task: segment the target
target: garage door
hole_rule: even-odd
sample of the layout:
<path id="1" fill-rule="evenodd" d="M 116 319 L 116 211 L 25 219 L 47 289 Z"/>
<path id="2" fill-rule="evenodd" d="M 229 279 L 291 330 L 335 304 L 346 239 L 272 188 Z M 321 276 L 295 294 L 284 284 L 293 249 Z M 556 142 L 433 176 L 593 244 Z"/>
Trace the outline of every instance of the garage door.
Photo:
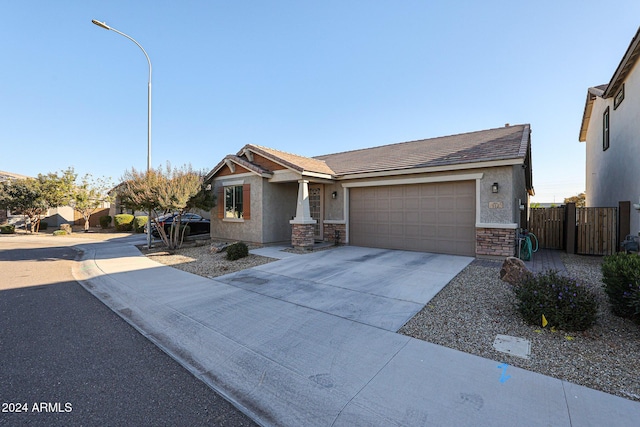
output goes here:
<path id="1" fill-rule="evenodd" d="M 454 182 L 350 188 L 350 244 L 361 246 L 420 251 L 475 256 L 475 181 L 460 181 Z"/>

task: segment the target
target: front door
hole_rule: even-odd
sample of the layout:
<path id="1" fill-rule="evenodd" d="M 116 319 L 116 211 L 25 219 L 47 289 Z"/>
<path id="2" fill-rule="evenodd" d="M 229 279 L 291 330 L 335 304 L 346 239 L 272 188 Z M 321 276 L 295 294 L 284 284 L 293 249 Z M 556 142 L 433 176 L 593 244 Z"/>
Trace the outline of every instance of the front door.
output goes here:
<path id="1" fill-rule="evenodd" d="M 309 184 L 309 194 L 310 214 L 313 219 L 317 221 L 315 225 L 314 234 L 314 240 L 323 240 L 323 231 L 322 224 L 323 220 L 322 209 L 322 191 L 323 185 L 319 184 Z"/>

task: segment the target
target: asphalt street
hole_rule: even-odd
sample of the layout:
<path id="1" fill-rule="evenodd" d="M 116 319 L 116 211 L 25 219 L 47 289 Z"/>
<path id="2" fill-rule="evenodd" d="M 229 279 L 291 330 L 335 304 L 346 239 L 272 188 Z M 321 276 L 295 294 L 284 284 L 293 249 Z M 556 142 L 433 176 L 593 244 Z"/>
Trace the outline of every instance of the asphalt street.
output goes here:
<path id="1" fill-rule="evenodd" d="M 42 248 L 35 244 L 13 244 L 11 238 L 1 238 L 0 243 L 0 406 L 0 425 L 69 426 L 79 425 L 144 426 L 255 426 L 251 420 L 155 346 L 80 286 L 71 276 L 71 265 L 76 254 L 72 248 L 64 246 Z"/>

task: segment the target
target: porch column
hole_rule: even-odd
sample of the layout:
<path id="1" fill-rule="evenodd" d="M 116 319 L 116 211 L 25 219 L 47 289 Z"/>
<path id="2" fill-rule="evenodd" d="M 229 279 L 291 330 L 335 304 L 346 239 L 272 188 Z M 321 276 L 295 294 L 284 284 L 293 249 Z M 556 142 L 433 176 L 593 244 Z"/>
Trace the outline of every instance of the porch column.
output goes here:
<path id="1" fill-rule="evenodd" d="M 309 249 L 313 247 L 314 241 L 314 228 L 317 221 L 312 218 L 310 212 L 308 180 L 299 180 L 298 198 L 297 202 L 296 217 L 289 222 L 292 226 L 292 246 L 298 248 Z"/>

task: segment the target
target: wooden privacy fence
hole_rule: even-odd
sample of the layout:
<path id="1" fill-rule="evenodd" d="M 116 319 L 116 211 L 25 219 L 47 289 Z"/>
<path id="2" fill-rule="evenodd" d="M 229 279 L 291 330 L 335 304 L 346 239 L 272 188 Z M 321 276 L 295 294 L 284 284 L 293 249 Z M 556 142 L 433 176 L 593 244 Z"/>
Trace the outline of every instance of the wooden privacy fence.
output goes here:
<path id="1" fill-rule="evenodd" d="M 607 255 L 615 253 L 618 249 L 618 244 L 629 232 L 630 222 L 629 218 L 630 210 L 630 202 L 620 202 L 618 207 L 577 207 L 573 204 L 552 208 L 530 208 L 529 231 L 537 236 L 540 248 L 557 249 L 565 249 L 570 253 L 576 253 L 586 255 Z"/>
<path id="2" fill-rule="evenodd" d="M 554 208 L 531 208 L 530 212 L 529 229 L 538 239 L 539 248 L 558 249 L 564 249 L 564 237 L 565 207 L 556 207 Z"/>
<path id="3" fill-rule="evenodd" d="M 576 253 L 588 255 L 609 255 L 616 252 L 618 241 L 617 237 L 618 229 L 617 221 L 618 215 L 618 209 L 614 207 L 605 208 L 589 207 L 576 208 Z"/>

